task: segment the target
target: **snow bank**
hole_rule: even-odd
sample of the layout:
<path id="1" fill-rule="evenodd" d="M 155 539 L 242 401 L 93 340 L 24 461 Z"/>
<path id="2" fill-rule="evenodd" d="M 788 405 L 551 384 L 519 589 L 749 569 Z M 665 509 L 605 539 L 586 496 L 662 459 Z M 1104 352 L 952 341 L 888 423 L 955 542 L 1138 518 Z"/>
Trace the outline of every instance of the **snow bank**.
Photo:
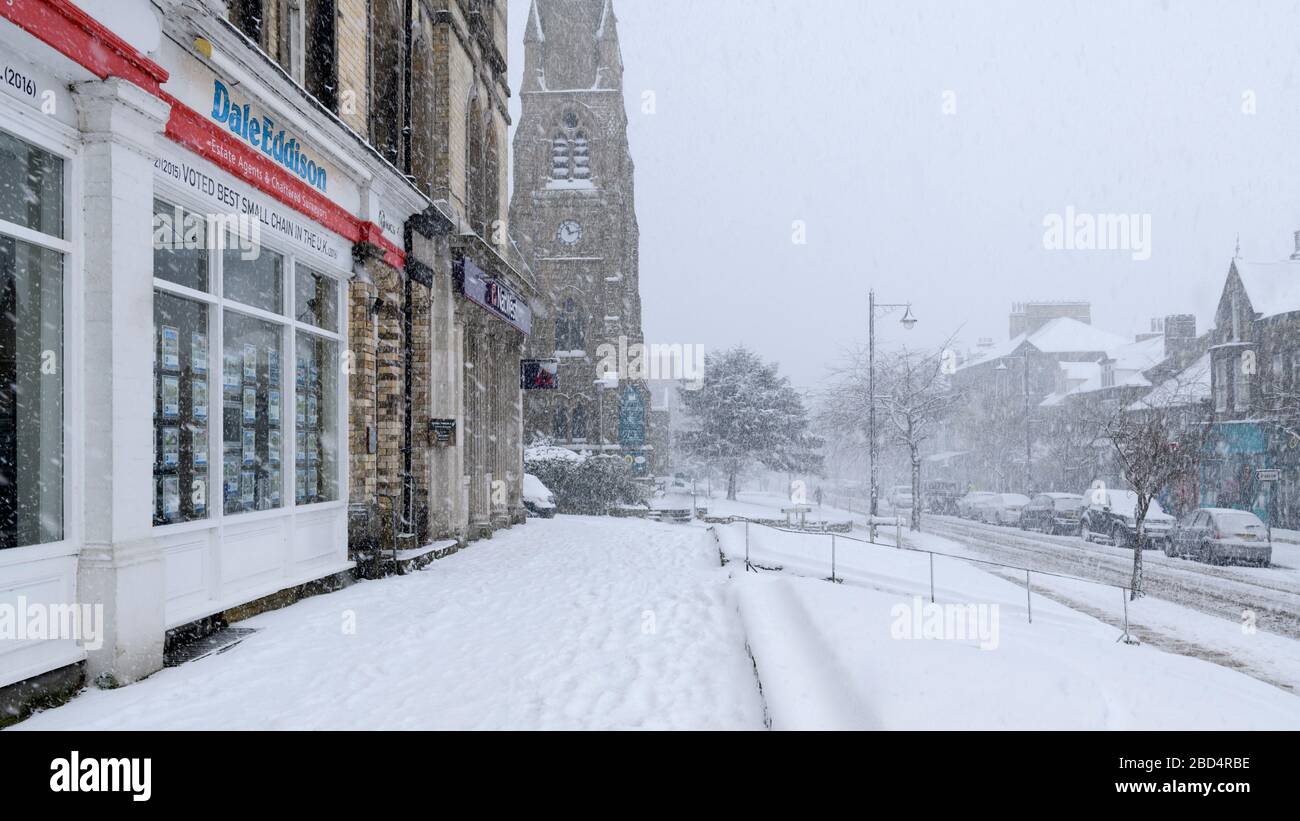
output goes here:
<path id="1" fill-rule="evenodd" d="M 872 553 L 845 551 L 836 565 L 845 585 L 775 573 L 745 573 L 741 564 L 732 564 L 748 641 L 763 685 L 771 726 L 786 729 L 855 728 L 920 729 L 1300 729 L 1300 698 L 1217 664 L 1116 642 L 1116 629 L 1040 596 L 1033 598 L 1033 624 L 1029 623 L 1024 589 L 958 560 L 936 560 L 936 597 L 938 604 L 976 606 L 996 615 L 993 647 L 974 636 L 928 639 L 908 628 L 927 612 L 929 557 L 916 552 L 868 548 Z M 751 528 L 751 557 L 764 561 L 782 560 L 791 571 L 803 566 L 820 576 L 810 539 Z M 729 555 L 735 547 L 734 532 L 725 537 Z"/>

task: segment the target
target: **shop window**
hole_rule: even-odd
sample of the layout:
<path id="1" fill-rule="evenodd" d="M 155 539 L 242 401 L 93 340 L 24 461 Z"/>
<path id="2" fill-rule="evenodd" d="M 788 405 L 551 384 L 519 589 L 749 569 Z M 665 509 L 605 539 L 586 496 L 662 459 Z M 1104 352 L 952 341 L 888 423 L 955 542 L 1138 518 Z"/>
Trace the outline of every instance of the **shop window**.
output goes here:
<path id="1" fill-rule="evenodd" d="M 284 257 L 264 248 L 257 248 L 252 251 L 241 249 L 235 241 L 227 240 L 226 249 L 222 252 L 223 263 L 224 297 L 277 314 L 283 311 L 284 267 Z"/>
<path id="2" fill-rule="evenodd" d="M 338 286 L 335 280 L 301 265 L 295 267 L 295 317 L 297 321 L 330 331 L 338 331 Z"/>
<path id="3" fill-rule="evenodd" d="M 282 356 L 281 329 L 278 325 L 226 310 L 223 318 L 224 328 L 222 383 L 223 415 L 223 450 L 224 510 L 227 514 L 282 507 L 283 407 L 281 369 Z"/>
<path id="4" fill-rule="evenodd" d="M 296 340 L 295 387 L 295 500 L 297 504 L 308 504 L 335 500 L 337 496 L 337 464 L 338 422 L 337 418 L 338 370 L 337 343 L 299 331 Z"/>
<path id="5" fill-rule="evenodd" d="M 207 249 L 207 222 L 203 215 L 174 206 L 161 200 L 155 200 L 153 228 L 154 258 L 154 277 L 195 290 L 207 292 L 209 264 Z"/>
<path id="6" fill-rule="evenodd" d="M 207 519 L 209 499 L 210 423 L 214 415 L 209 394 L 210 347 L 207 304 L 160 291 L 154 291 L 154 423 L 154 525 Z"/>
<path id="7" fill-rule="evenodd" d="M 565 408 L 558 406 L 555 410 L 553 420 L 553 430 L 556 441 L 567 441 L 569 437 L 568 418 Z"/>
<path id="8" fill-rule="evenodd" d="M 24 141 L 0 131 L 0 219 L 54 237 L 63 237 L 63 161 L 58 157 Z"/>
<path id="9" fill-rule="evenodd" d="M 62 254 L 0 234 L 0 549 L 59 541 L 63 536 L 63 266 Z M 52 192 L 55 202 L 62 203 L 62 191 Z"/>

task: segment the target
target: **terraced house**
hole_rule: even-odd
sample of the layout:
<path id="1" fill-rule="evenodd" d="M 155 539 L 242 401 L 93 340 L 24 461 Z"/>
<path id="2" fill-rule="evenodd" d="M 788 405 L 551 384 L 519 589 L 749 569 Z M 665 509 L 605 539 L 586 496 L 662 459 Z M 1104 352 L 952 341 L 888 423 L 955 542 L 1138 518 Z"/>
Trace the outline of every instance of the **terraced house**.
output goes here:
<path id="1" fill-rule="evenodd" d="M 1300 528 L 1300 232 L 1296 232 L 1296 250 L 1289 259 L 1260 262 L 1232 259 L 1217 307 L 1210 351 L 1213 410 L 1213 425 L 1201 471 L 1201 493 L 1203 505 L 1248 509 L 1279 527 Z"/>

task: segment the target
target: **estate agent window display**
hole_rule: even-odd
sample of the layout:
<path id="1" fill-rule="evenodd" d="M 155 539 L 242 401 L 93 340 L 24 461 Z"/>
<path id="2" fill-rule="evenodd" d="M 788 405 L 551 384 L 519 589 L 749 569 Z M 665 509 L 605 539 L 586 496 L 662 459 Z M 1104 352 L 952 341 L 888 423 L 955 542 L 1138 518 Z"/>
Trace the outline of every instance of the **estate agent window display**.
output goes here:
<path id="1" fill-rule="evenodd" d="M 218 514 L 230 516 L 337 500 L 340 313 L 339 282 L 288 255 L 264 246 L 252 250 L 232 237 L 215 244 L 211 233 L 220 229 L 203 215 L 157 198 L 154 227 L 155 343 L 155 439 L 153 519 L 156 526 L 212 519 Z"/>

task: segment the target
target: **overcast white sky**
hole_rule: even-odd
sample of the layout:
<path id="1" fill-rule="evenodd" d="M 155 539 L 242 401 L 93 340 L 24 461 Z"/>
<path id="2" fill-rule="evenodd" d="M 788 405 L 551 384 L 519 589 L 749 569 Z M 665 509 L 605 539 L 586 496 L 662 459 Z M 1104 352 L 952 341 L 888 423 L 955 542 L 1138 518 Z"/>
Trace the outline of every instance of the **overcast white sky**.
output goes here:
<path id="1" fill-rule="evenodd" d="M 881 343 L 938 344 L 960 326 L 967 345 L 984 335 L 1004 340 L 1012 301 L 1083 297 L 1092 300 L 1094 324 L 1125 335 L 1146 329 L 1152 316 L 1191 311 L 1206 328 L 1240 232 L 1243 258 L 1276 260 L 1291 255 L 1300 210 L 1300 3 L 1263 1 L 1019 0 L 1008 2 L 798 0 L 617 0 L 641 238 L 641 285 L 648 342 L 704 343 L 710 350 L 744 342 L 779 363 L 799 386 L 815 386 L 843 345 L 865 338 L 867 290 L 874 285 L 882 302 L 913 302 L 921 324 L 905 337 L 896 322 L 884 322 Z M 1043 248 L 1043 218 L 1071 206 L 1082 212 L 1151 214 L 1152 258 L 1141 263 L 1122 251 L 1050 251 Z M 512 88 L 519 88 L 528 0 L 509 0 Z M 807 223 L 807 245 L 791 243 L 793 221 Z M 657 113 L 640 113 L 644 90 L 656 92 Z M 942 113 L 944 91 L 956 92 L 956 116 Z M 1243 93 L 1253 92 L 1257 113 L 1243 114 Z"/>

